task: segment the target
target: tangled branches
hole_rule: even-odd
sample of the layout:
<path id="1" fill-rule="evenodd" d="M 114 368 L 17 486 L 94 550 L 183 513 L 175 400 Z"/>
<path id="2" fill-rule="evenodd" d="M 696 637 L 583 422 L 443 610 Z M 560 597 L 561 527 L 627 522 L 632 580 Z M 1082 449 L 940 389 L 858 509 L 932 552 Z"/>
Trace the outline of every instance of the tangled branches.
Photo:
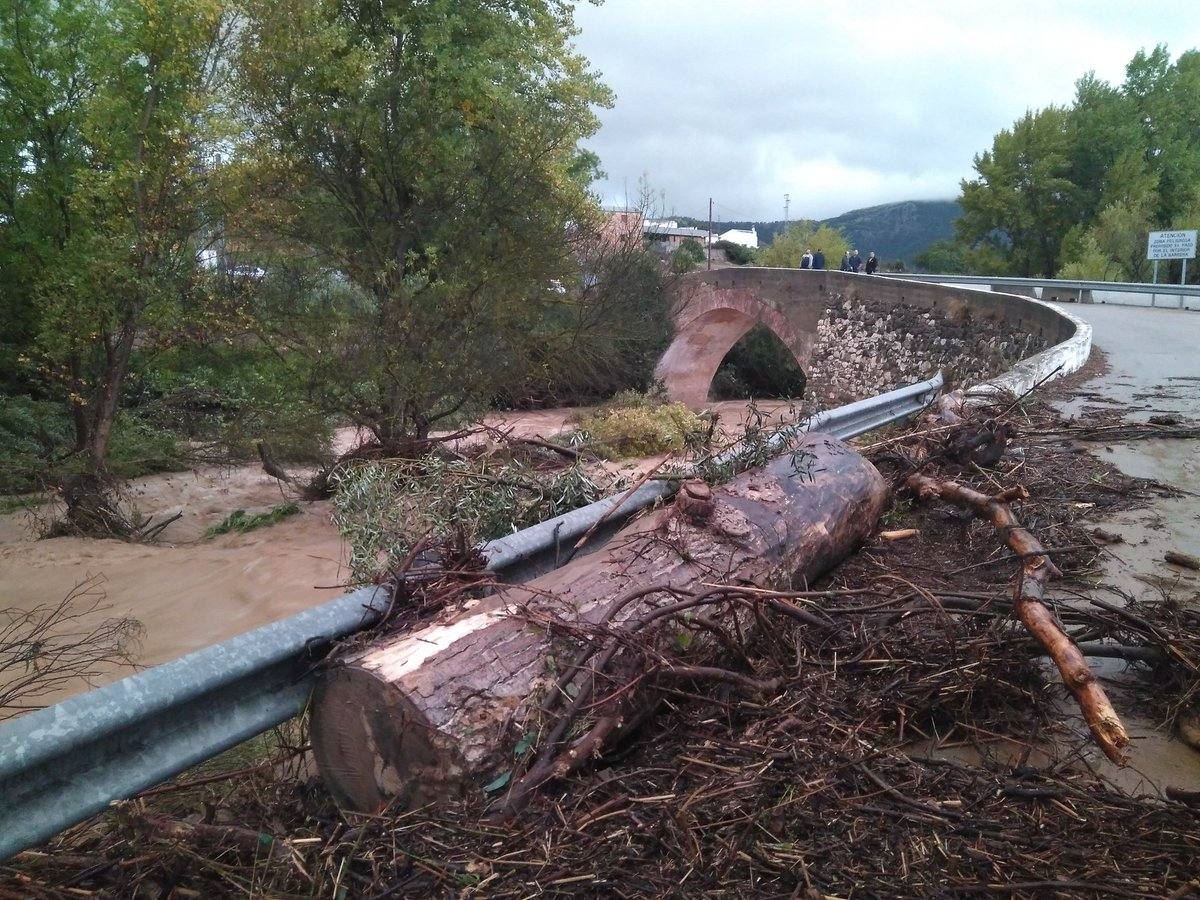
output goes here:
<path id="1" fill-rule="evenodd" d="M 27 610 L 15 608 L 0 609 L 0 720 L 43 707 L 64 689 L 83 681 L 88 683 L 120 666 L 132 666 L 142 629 L 140 623 L 128 618 L 107 617 L 99 579 L 92 577 L 78 584 L 61 601 Z"/>
<path id="2" fill-rule="evenodd" d="M 342 818 L 296 771 L 260 767 L 230 781 L 193 788 L 217 815 L 189 829 L 149 798 L 137 819 L 157 823 L 153 851 L 129 841 L 131 824 L 94 827 L 60 839 L 58 867 L 36 854 L 20 857 L 0 881 L 33 896 L 54 896 L 64 883 L 113 896 L 179 885 L 209 895 L 253 888 L 261 893 L 382 896 L 524 896 L 533 891 L 581 890 L 624 896 L 846 894 L 867 883 L 877 896 L 940 896 L 963 893 L 1156 896 L 1187 890 L 1200 875 L 1200 815 L 1183 802 L 1123 796 L 1063 755 L 1034 769 L 1025 761 L 1034 740 L 1055 727 L 1051 695 L 1027 636 L 1010 626 L 1005 601 L 976 600 L 882 575 L 854 588 L 772 593 L 730 584 L 659 593 L 655 614 L 692 638 L 651 646 L 641 640 L 645 626 L 602 624 L 572 638 L 595 676 L 591 692 L 573 692 L 566 676 L 539 742 L 516 750 L 529 756 L 525 780 L 551 759 L 553 771 L 526 798 L 521 816 L 487 820 L 475 801 L 407 814 Z M 653 678 L 667 715 L 648 720 L 636 731 L 610 723 L 636 678 Z M 721 604 L 739 607 L 747 627 L 710 629 Z M 627 739 L 599 759 L 589 752 L 604 729 L 623 731 Z M 999 748 L 1026 748 L 1010 762 Z"/>
<path id="3" fill-rule="evenodd" d="M 448 537 L 457 529 L 467 529 L 474 541 L 487 540 L 584 505 L 599 498 L 600 488 L 580 465 L 573 465 L 553 474 L 542 473 L 520 460 L 445 458 L 432 455 L 413 460 L 401 459 L 359 462 L 342 467 L 335 476 L 334 520 L 350 548 L 350 569 L 356 579 L 371 582 L 380 572 L 394 568 L 406 557 L 420 536 Z"/>

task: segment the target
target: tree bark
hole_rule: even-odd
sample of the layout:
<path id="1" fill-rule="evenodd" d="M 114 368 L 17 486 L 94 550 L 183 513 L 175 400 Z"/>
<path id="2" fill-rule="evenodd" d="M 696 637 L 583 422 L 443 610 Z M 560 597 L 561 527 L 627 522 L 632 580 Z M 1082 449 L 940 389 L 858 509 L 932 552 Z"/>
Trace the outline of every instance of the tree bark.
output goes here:
<path id="1" fill-rule="evenodd" d="M 1011 489 L 996 496 L 989 496 L 952 481 L 940 481 L 917 473 L 907 477 L 906 484 L 921 499 L 935 497 L 972 511 L 977 517 L 991 522 L 1021 562 L 1021 573 L 1014 592 L 1014 610 L 1025 626 L 1045 649 L 1057 667 L 1065 684 L 1074 695 L 1093 734 L 1104 753 L 1116 763 L 1124 764 L 1127 760 L 1123 751 L 1129 739 L 1118 716 L 1080 650 L 1064 631 L 1044 601 L 1045 584 L 1048 580 L 1061 574 L 1037 539 L 1021 525 L 1009 506 L 1011 500 L 1029 498 L 1024 486 Z"/>
<path id="2" fill-rule="evenodd" d="M 95 474 L 105 473 L 112 428 L 115 422 L 120 394 L 132 354 L 137 331 L 136 318 L 140 311 L 129 314 L 121 324 L 116 343 L 107 354 L 106 364 L 94 402 L 94 410 L 89 434 L 87 451 L 90 471 Z"/>
<path id="3" fill-rule="evenodd" d="M 389 637 L 338 662 L 323 677 L 314 696 L 312 719 L 313 752 L 325 783 L 341 806 L 361 810 L 412 808 L 462 791 L 513 768 L 512 746 L 521 736 L 544 735 L 543 702 L 560 691 L 558 675 L 571 671 L 570 652 L 538 622 L 553 617 L 585 626 L 606 623 L 613 627 L 641 620 L 664 603 L 664 589 L 692 590 L 707 582 L 779 588 L 804 585 L 828 570 L 871 534 L 889 496 L 885 481 L 871 464 L 835 438 L 811 434 L 792 452 L 711 492 L 704 485 L 684 492 L 683 501 L 625 527 L 601 549 L 527 584 L 505 587 L 415 632 Z M 697 611 L 738 628 L 732 604 Z M 653 700 L 648 678 L 629 688 L 643 710 Z M 591 735 L 574 750 L 593 752 L 598 741 Z M 611 693 L 611 683 L 595 678 L 598 695 Z M 611 721 L 600 733 L 606 736 L 621 725 Z M 667 627 L 664 617 L 649 628 Z"/>

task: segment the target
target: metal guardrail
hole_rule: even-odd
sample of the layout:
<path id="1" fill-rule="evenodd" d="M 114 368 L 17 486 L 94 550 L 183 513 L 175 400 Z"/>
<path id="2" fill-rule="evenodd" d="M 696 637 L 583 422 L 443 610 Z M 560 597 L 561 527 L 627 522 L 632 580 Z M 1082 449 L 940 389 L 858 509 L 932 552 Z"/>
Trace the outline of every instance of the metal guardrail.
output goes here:
<path id="1" fill-rule="evenodd" d="M 950 275 L 886 272 L 887 277 L 924 282 L 946 284 L 973 284 L 1006 286 L 1026 288 L 1044 288 L 1068 291 L 1092 291 L 1176 296 L 1200 297 L 1200 285 L 1183 285 L 1095 281 L 991 276 Z"/>
<path id="2" fill-rule="evenodd" d="M 100 811 L 114 800 L 127 798 L 303 712 L 315 680 L 315 668 L 336 640 L 376 623 L 389 600 L 387 591 L 372 587 L 353 592 L 338 599 L 0 725 L 0 860 L 40 842 Z M 602 522 L 612 530 L 634 513 L 672 495 L 679 482 L 656 479 L 626 498 L 610 497 L 483 545 L 487 566 L 506 580 L 519 580 L 554 566 L 558 548 Z M 773 437 L 779 447 L 802 431 L 818 431 L 846 439 L 917 413 L 935 397 L 943 382 L 940 373 L 932 379 L 819 414 Z"/>

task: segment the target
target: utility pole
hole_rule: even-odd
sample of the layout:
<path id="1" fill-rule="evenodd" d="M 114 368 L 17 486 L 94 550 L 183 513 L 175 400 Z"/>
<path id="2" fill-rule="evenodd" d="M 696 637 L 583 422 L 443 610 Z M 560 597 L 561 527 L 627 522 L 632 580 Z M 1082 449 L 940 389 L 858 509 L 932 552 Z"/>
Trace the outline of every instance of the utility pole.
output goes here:
<path id="1" fill-rule="evenodd" d="M 713 218 L 713 200 L 710 196 L 709 203 L 709 218 L 707 242 L 706 251 L 707 269 L 711 270 L 712 256 L 711 258 L 712 244 Z"/>
<path id="2" fill-rule="evenodd" d="M 785 209 L 785 225 L 784 232 L 786 233 L 790 221 L 789 216 L 790 197 L 790 193 L 784 193 Z"/>

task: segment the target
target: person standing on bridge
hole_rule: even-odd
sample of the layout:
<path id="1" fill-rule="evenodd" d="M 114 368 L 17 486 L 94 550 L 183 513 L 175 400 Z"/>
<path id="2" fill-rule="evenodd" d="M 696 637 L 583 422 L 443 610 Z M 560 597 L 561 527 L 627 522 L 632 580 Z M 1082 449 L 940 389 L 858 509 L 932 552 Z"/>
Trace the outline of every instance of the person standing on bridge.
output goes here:
<path id="1" fill-rule="evenodd" d="M 850 270 L 857 274 L 860 270 L 862 265 L 862 259 L 857 250 L 852 248 L 849 260 L 849 264 Z"/>
<path id="2" fill-rule="evenodd" d="M 825 267 L 825 258 L 822 251 L 819 247 L 812 256 L 812 268 L 818 270 L 823 270 Z"/>
<path id="3" fill-rule="evenodd" d="M 840 266 L 840 270 L 846 272 L 851 271 L 851 259 L 850 252 L 848 249 L 844 254 Z"/>
<path id="4" fill-rule="evenodd" d="M 871 275 L 876 273 L 878 266 L 878 260 L 874 251 L 870 251 L 865 264 L 865 273 Z"/>
<path id="5" fill-rule="evenodd" d="M 800 269 L 813 269 L 813 254 L 811 250 L 806 248 L 801 258 L 800 265 Z"/>

